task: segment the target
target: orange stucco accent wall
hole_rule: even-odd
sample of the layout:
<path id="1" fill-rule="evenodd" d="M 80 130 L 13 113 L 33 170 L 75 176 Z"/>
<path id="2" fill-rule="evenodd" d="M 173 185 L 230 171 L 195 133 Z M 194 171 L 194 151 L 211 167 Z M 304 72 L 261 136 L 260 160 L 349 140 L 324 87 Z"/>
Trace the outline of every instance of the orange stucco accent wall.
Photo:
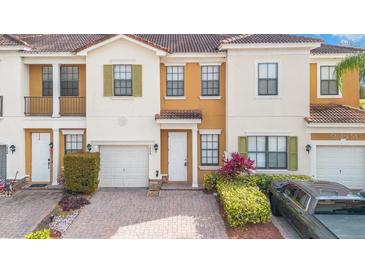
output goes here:
<path id="1" fill-rule="evenodd" d="M 317 95 L 318 79 L 317 75 L 318 65 L 317 63 L 310 63 L 310 104 L 339 104 L 346 105 L 358 108 L 359 104 L 360 97 L 359 90 L 360 89 L 358 72 L 356 71 L 347 72 L 343 78 L 342 98 L 318 98 Z"/>
<path id="2" fill-rule="evenodd" d="M 311 136 L 311 140 L 339 140 L 343 139 L 350 140 L 365 140 L 365 133 L 312 133 Z"/>
<path id="3" fill-rule="evenodd" d="M 160 67 L 161 97 L 161 110 L 183 109 L 186 110 L 201 110 L 203 115 L 202 123 L 198 125 L 198 129 L 221 129 L 222 131 L 220 137 L 220 146 L 219 146 L 221 158 L 220 165 L 222 165 L 223 154 L 226 146 L 226 141 L 225 134 L 226 126 L 225 124 L 226 120 L 225 115 L 226 111 L 225 106 L 226 93 L 225 86 L 226 81 L 225 76 L 226 65 L 224 62 L 220 67 L 220 93 L 221 99 L 213 100 L 208 100 L 200 99 L 201 93 L 201 67 L 199 63 L 186 63 L 184 70 L 184 90 L 185 100 L 166 100 L 166 66 L 162 63 Z M 161 130 L 161 170 L 162 174 L 167 174 L 168 170 L 167 148 L 168 148 L 168 130 Z M 191 155 L 191 132 L 189 129 L 188 134 L 188 155 Z M 191 157 L 188 157 L 188 180 L 191 181 Z M 198 176 L 199 182 L 202 182 L 204 174 L 209 171 L 205 171 L 199 170 Z M 200 136 L 198 136 L 198 163 L 200 167 Z"/>
<path id="4" fill-rule="evenodd" d="M 29 65 L 29 96 L 42 96 L 42 69 L 43 65 Z M 79 96 L 83 98 L 86 94 L 86 65 L 82 64 L 77 64 L 79 65 L 61 65 L 64 66 L 78 66 L 79 68 Z"/>

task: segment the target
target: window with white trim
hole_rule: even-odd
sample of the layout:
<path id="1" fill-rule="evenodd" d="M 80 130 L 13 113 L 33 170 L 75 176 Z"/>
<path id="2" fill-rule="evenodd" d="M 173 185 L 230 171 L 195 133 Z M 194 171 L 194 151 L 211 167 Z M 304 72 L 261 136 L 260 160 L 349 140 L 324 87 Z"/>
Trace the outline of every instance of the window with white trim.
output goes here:
<path id="1" fill-rule="evenodd" d="M 204 166 L 218 166 L 219 164 L 219 134 L 202 134 L 200 135 L 201 143 L 200 145 L 201 149 L 201 165 Z"/>
<path id="2" fill-rule="evenodd" d="M 278 95 L 278 63 L 259 63 L 258 66 L 258 95 L 261 96 L 267 96 Z"/>
<path id="3" fill-rule="evenodd" d="M 82 152 L 83 150 L 83 135 L 81 134 L 69 134 L 65 135 L 65 154 L 78 152 Z"/>
<path id="4" fill-rule="evenodd" d="M 133 95 L 132 84 L 132 65 L 125 65 L 119 64 L 121 65 L 114 65 L 113 67 L 114 81 L 114 96 L 131 96 Z"/>
<path id="5" fill-rule="evenodd" d="M 204 96 L 219 96 L 220 70 L 220 66 L 216 65 L 203 65 L 205 66 L 201 66 L 201 95 Z"/>
<path id="6" fill-rule="evenodd" d="M 287 145 L 287 136 L 248 136 L 248 157 L 255 162 L 254 164 L 257 169 L 287 169 L 288 164 Z"/>
<path id="7" fill-rule="evenodd" d="M 167 66 L 166 69 L 166 96 L 184 96 L 184 66 Z"/>
<path id="8" fill-rule="evenodd" d="M 335 72 L 335 66 L 320 66 L 320 95 L 339 95 L 339 90 L 337 84 Z"/>

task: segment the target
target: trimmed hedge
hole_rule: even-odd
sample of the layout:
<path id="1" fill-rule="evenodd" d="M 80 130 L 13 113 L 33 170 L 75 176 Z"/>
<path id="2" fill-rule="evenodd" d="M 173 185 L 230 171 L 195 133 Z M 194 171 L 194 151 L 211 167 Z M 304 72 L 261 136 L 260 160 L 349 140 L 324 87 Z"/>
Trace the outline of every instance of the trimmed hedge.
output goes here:
<path id="1" fill-rule="evenodd" d="M 28 239 L 51 239 L 51 233 L 50 229 L 45 229 L 41 230 L 38 230 L 25 235 L 25 238 Z"/>
<path id="2" fill-rule="evenodd" d="M 225 212 L 228 224 L 232 227 L 243 227 L 249 223 L 256 224 L 269 222 L 271 218 L 270 204 L 266 196 L 260 191 L 258 187 L 246 186 L 235 184 L 225 181 L 217 183 L 217 190 Z"/>
<path id="3" fill-rule="evenodd" d="M 67 192 L 74 193 L 90 194 L 95 192 L 97 190 L 99 182 L 100 158 L 99 153 L 75 153 L 65 155 L 64 160 L 64 187 Z"/>
<path id="4" fill-rule="evenodd" d="M 216 186 L 218 182 L 229 182 L 232 184 L 255 187 L 256 186 L 265 194 L 267 194 L 270 187 L 273 181 L 279 180 L 287 180 L 308 181 L 312 181 L 311 177 L 303 175 L 278 175 L 280 174 L 274 175 L 259 174 L 251 175 L 240 175 L 233 179 L 227 179 L 223 177 L 216 173 L 211 173 L 204 176 L 204 185 L 207 191 L 211 192 L 216 190 Z"/>

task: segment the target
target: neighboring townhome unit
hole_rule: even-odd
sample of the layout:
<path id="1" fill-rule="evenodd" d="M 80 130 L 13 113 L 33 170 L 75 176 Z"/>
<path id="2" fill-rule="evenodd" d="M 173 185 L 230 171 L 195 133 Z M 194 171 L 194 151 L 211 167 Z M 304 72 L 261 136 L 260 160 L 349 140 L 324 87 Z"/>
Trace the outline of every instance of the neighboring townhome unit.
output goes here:
<path id="1" fill-rule="evenodd" d="M 360 49 L 322 44 L 322 46 L 311 51 L 310 64 L 310 114 L 306 119 L 306 127 L 310 135 L 311 140 L 308 144 L 308 150 L 311 160 L 311 164 L 310 175 L 318 179 L 339 182 L 353 189 L 361 189 L 365 187 L 365 112 L 360 109 L 361 81 L 358 71 L 349 71 L 344 76 L 341 90 L 337 87 L 334 71 L 335 65 L 348 55 L 359 53 Z"/>

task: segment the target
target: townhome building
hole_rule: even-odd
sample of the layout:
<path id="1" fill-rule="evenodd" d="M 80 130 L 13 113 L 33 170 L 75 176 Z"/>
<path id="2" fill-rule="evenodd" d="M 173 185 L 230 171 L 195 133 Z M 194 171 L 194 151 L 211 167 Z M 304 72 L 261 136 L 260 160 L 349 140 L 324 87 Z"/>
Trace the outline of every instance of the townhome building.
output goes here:
<path id="1" fill-rule="evenodd" d="M 239 152 L 254 160 L 258 172 L 304 174 L 320 179 L 339 181 L 353 188 L 365 187 L 365 114 L 361 109 L 361 81 L 357 72 L 350 72 L 345 77 L 342 90 L 338 90 L 333 74 L 334 65 L 348 55 L 358 53 L 359 49 L 324 44 L 320 39 L 290 35 L 264 34 L 239 35 L 235 34 L 153 34 L 125 35 L 97 34 L 5 35 L 0 36 L 0 176 L 11 179 L 17 174 L 18 179 L 27 178 L 32 182 L 54 184 L 63 168 L 64 154 L 78 152 L 101 152 L 100 187 L 146 187 L 150 181 L 179 182 L 196 187 L 202 182 L 205 174 L 219 169 L 223 164 L 223 159 L 233 152 Z"/>

